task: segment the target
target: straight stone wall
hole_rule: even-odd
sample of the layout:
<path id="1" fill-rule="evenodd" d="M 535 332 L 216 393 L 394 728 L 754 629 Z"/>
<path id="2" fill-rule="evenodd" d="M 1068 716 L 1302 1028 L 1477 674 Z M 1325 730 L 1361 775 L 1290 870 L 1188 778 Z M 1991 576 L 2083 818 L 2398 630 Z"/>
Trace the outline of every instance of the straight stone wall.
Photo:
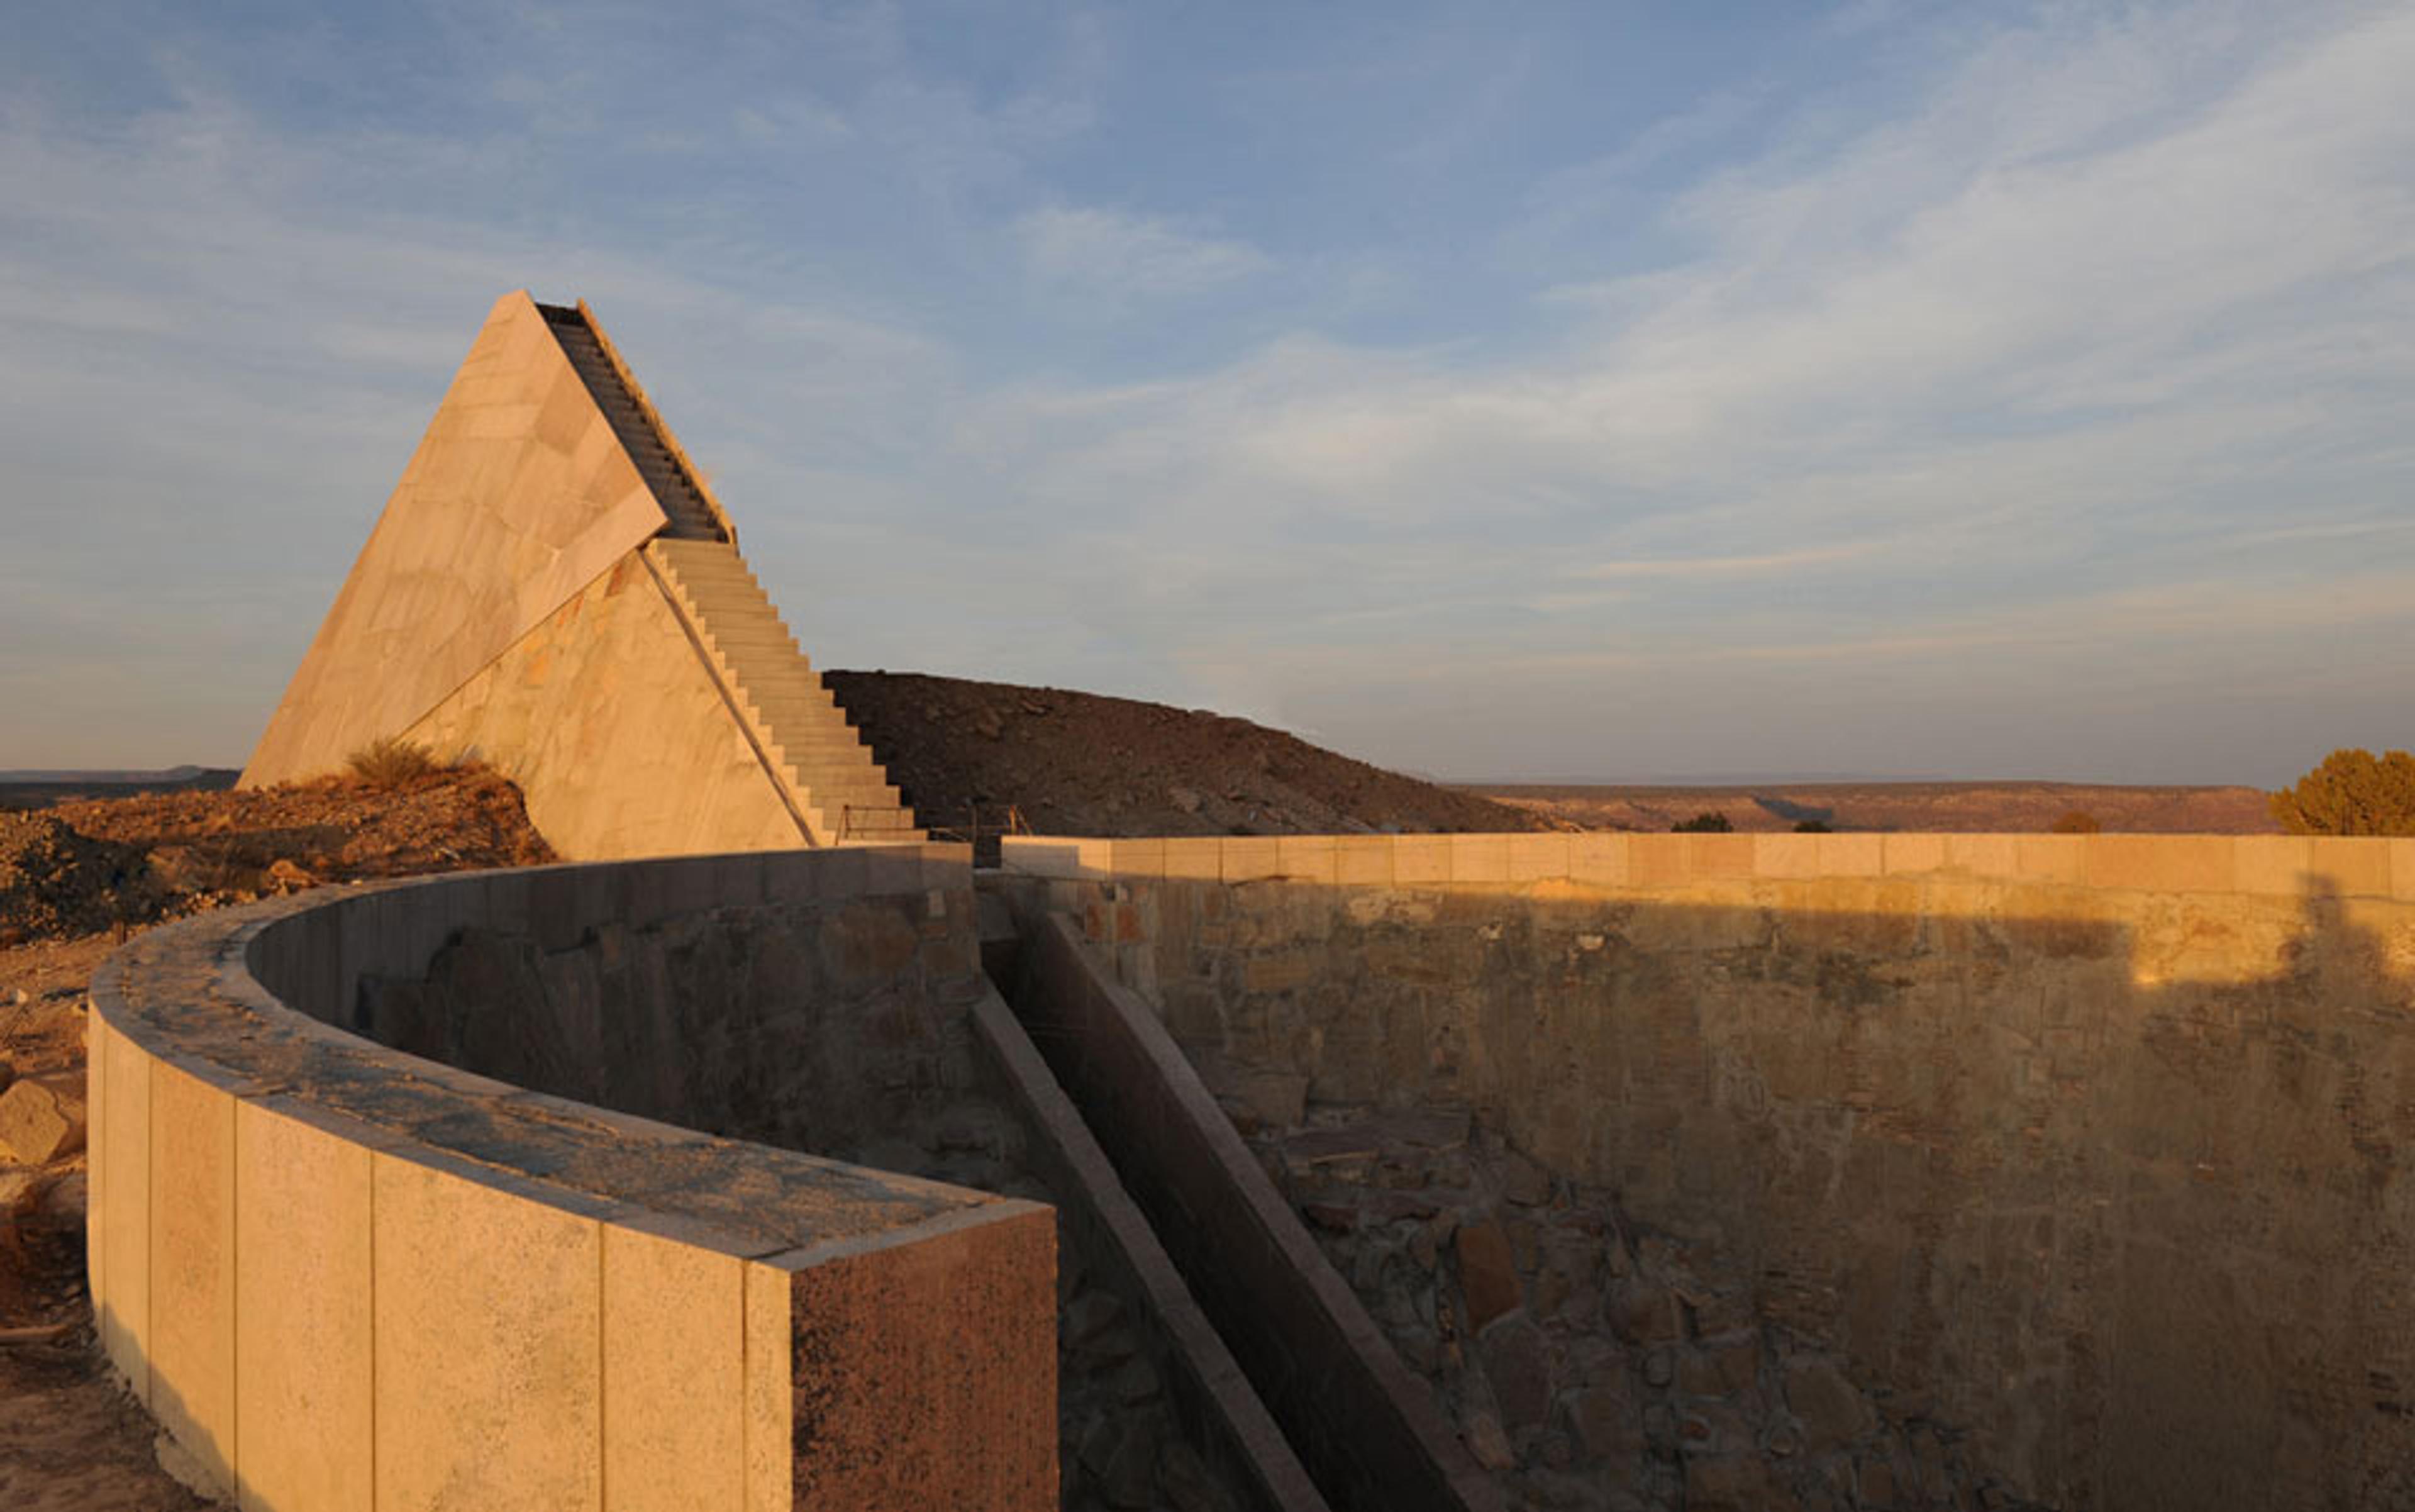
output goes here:
<path id="1" fill-rule="evenodd" d="M 1971 1430 L 1971 1458 L 2034 1499 L 2071 1508 L 2381 1505 L 2415 1502 L 2414 1328 L 2404 1305 L 2415 1211 L 2399 1154 L 2415 1128 L 2415 843 L 2247 837 L 1538 835 L 1009 843 L 1006 866 L 1036 878 L 1197 1057 L 1319 1105 L 1463 1111 L 1557 1182 L 1606 1190 L 1641 1233 L 1728 1257 L 1758 1316 L 1844 1356 L 1857 1385 Z"/>

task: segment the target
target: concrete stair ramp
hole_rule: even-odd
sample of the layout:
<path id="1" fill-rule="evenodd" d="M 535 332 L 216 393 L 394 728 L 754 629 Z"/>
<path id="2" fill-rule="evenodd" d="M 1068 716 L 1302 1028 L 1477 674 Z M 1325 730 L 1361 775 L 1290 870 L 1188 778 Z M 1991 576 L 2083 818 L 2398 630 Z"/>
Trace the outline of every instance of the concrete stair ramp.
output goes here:
<path id="1" fill-rule="evenodd" d="M 885 841 L 920 840 L 922 832 L 861 738 L 805 658 L 760 585 L 730 542 L 668 534 L 649 544 L 645 551 L 735 707 L 742 711 L 759 752 L 788 789 L 815 843 L 828 845 L 870 836 Z"/>
<path id="2" fill-rule="evenodd" d="M 669 521 L 665 533 L 678 539 L 726 541 L 731 539 L 719 508 L 710 498 L 684 456 L 583 304 L 578 307 L 539 306 L 548 325 Z"/>

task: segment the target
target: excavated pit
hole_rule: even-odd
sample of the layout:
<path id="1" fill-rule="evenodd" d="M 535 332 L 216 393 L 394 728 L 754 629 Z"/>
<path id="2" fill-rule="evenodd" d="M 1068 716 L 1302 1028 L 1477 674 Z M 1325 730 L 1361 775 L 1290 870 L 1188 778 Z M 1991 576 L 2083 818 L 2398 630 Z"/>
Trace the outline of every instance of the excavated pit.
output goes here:
<path id="1" fill-rule="evenodd" d="M 1008 842 L 1003 887 L 1023 915 L 1072 941 L 1037 1008 L 1077 993 L 1165 1038 L 1251 1168 L 1225 1175 L 1271 1188 L 1508 1505 L 1542 1507 L 2357 1507 L 2415 1505 L 2415 1437 L 2405 1390 L 2415 1330 L 2405 1305 L 2415 1210 L 2402 1161 L 2415 1111 L 2415 846 L 2272 837 L 1746 836 L 1595 835 Z M 1136 1191 L 1187 1194 L 1208 1158 L 1142 1137 L 1126 1145 L 1101 1126 Z M 1301 1369 L 1286 1339 L 1252 1373 Z M 1084 1099 L 1077 1056 L 1058 1068 Z"/>

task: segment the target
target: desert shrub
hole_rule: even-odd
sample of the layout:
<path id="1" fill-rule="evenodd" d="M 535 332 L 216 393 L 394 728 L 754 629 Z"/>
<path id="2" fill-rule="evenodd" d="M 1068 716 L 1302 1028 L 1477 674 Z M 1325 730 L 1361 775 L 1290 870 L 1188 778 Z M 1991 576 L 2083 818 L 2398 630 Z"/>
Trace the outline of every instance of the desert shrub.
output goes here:
<path id="1" fill-rule="evenodd" d="M 1698 815 L 1692 819 L 1682 821 L 1672 826 L 1672 832 L 1731 832 L 1733 826 L 1724 814 L 1717 811 L 1709 811 Z"/>
<path id="2" fill-rule="evenodd" d="M 427 746 L 387 735 L 352 753 L 346 759 L 346 765 L 355 778 L 370 786 L 388 787 L 402 786 L 442 770 L 443 765 Z"/>
<path id="3" fill-rule="evenodd" d="M 2051 832 L 2072 834 L 2090 834 L 2101 832 L 2102 825 L 2094 816 L 2084 811 L 2075 809 L 2066 812 L 2055 820 L 2051 827 Z"/>
<path id="4" fill-rule="evenodd" d="M 1793 825 L 1793 832 L 1813 834 L 1834 832 L 1831 826 L 1825 822 L 1818 819 L 1804 819 Z"/>
<path id="5" fill-rule="evenodd" d="M 2415 757 L 2404 751 L 2389 751 L 2378 757 L 2363 749 L 2337 749 L 2290 787 L 2269 795 L 2272 816 L 2292 833 L 2335 835 L 2415 835 Z"/>

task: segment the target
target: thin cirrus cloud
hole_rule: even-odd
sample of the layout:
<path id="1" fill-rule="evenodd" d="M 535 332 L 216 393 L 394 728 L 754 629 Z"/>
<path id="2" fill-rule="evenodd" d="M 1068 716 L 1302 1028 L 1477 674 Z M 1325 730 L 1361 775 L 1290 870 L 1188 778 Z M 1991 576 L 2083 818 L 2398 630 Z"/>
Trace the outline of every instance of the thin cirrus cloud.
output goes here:
<path id="1" fill-rule="evenodd" d="M 533 2 L 491 19 L 400 30 L 403 67 L 334 32 L 281 31 L 272 50 L 184 12 L 132 13 L 108 47 L 46 18 L 0 85 L 0 435 L 19 479 L 0 599 L 0 700 L 47 716 L 0 730 L 0 767 L 238 758 L 260 725 L 488 300 L 511 286 L 592 299 L 746 526 L 750 555 L 818 660 L 1090 686 L 1262 716 L 1399 767 L 1465 777 L 1753 769 L 2280 781 L 2336 744 L 2415 741 L 2386 689 L 2415 666 L 2406 411 L 2415 388 L 2414 15 L 2399 5 L 1848 6 L 1771 19 L 1760 37 L 1625 10 L 1465 29 L 1444 12 L 1322 13 L 1277 45 L 1245 15 L 1164 19 L 1036 7 L 947 22 L 880 6 L 659 26 L 635 11 L 579 25 Z M 659 108 L 640 83 L 668 77 L 720 113 Z"/>
<path id="2" fill-rule="evenodd" d="M 1049 206 L 1025 215 L 1016 229 L 1028 266 L 1042 279 L 1075 286 L 1091 294 L 1141 298 L 1192 294 L 1268 270 L 1271 260 L 1243 242 L 1190 233 L 1163 219 L 1095 207 Z"/>

